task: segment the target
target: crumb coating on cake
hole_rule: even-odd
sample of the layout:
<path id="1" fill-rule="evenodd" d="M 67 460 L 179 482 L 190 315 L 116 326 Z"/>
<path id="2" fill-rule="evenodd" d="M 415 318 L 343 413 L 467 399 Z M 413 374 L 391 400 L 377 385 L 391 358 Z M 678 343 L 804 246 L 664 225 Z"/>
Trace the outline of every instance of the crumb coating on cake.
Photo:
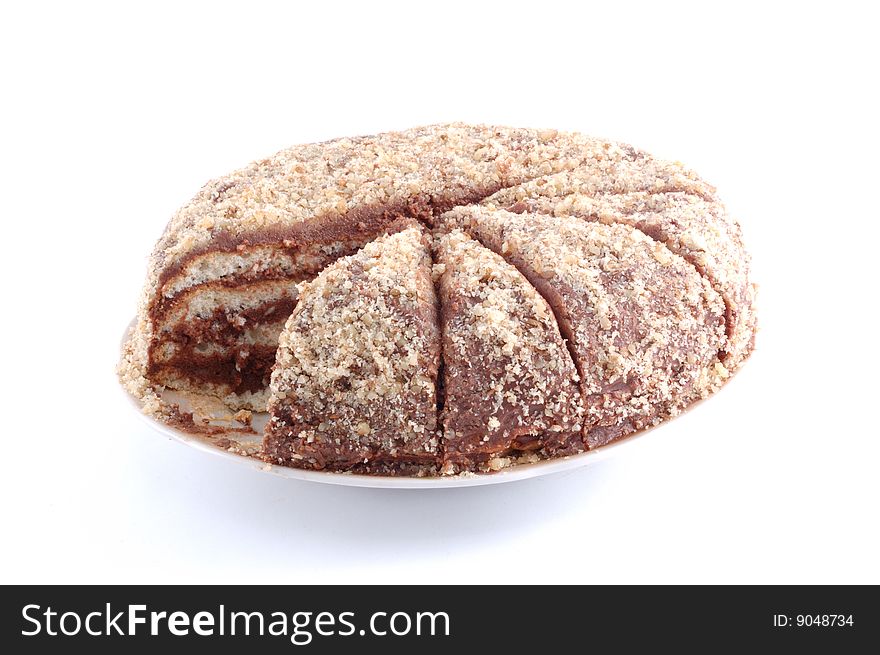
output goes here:
<path id="1" fill-rule="evenodd" d="M 722 358 L 728 367 L 735 369 L 751 351 L 756 325 L 754 305 L 755 289 L 749 278 L 750 258 L 743 243 L 741 228 L 717 198 L 712 187 L 674 163 L 652 160 L 646 162 L 616 162 L 597 168 L 584 167 L 544 177 L 501 190 L 483 201 L 484 205 L 560 216 L 571 216 L 609 224 L 620 223 L 634 227 L 666 246 L 695 266 L 709 281 L 725 302 L 727 343 Z"/>
<path id="2" fill-rule="evenodd" d="M 583 411 L 577 373 L 548 304 L 516 268 L 457 229 L 438 239 L 434 271 L 439 287 L 443 341 L 443 384 L 445 393 L 442 417 L 444 460 L 450 467 L 489 464 L 492 457 L 509 451 L 540 451 L 546 455 L 570 454 L 583 449 L 579 431 Z"/>
<path id="3" fill-rule="evenodd" d="M 400 462 L 432 467 L 438 460 L 436 381 L 440 356 L 440 339 L 428 242 L 421 228 L 415 227 L 375 240 L 355 255 L 338 260 L 313 281 L 302 284 L 300 300 L 281 335 L 275 369 L 272 375 L 269 409 L 271 414 L 266 441 L 266 453 L 280 463 L 294 462 L 308 468 L 380 470 Z"/>
<path id="4" fill-rule="evenodd" d="M 727 340 L 724 334 L 724 305 L 720 297 L 692 265 L 657 241 L 626 225 L 593 223 L 571 218 L 472 207 L 455 209 L 442 218 L 449 223 L 462 226 L 491 248 L 516 265 L 547 298 L 557 314 L 561 329 L 571 343 L 588 407 L 584 428 L 589 447 L 596 447 L 622 435 L 656 424 L 660 420 L 674 415 L 686 405 L 716 389 L 729 373 L 717 356 Z"/>

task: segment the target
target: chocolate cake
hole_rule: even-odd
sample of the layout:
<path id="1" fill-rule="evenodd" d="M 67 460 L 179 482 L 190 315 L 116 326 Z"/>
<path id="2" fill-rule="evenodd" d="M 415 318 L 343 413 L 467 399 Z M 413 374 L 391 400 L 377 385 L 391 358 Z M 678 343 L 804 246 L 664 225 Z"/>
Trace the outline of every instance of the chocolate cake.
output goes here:
<path id="1" fill-rule="evenodd" d="M 126 344 L 119 370 L 122 383 L 153 416 L 179 422 L 181 412 L 162 396 L 169 389 L 215 395 L 232 410 L 270 411 L 264 454 L 269 461 L 293 466 L 387 474 L 428 474 L 491 470 L 517 462 L 564 455 L 598 446 L 667 418 L 718 388 L 752 351 L 755 329 L 754 292 L 739 225 L 726 213 L 713 188 L 680 164 L 656 159 L 630 146 L 560 131 L 449 124 L 293 147 L 208 184 L 173 217 L 152 254 L 136 324 Z"/>

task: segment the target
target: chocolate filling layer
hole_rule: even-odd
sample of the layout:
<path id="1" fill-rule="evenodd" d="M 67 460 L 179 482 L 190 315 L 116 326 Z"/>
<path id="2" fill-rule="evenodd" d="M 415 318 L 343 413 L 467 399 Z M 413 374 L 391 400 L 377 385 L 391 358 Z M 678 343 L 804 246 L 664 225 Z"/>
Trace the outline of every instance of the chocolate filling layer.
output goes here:
<path id="1" fill-rule="evenodd" d="M 170 341 L 178 345 L 178 350 L 168 361 L 159 363 L 151 361 L 150 376 L 168 375 L 184 378 L 194 385 L 211 384 L 228 386 L 232 393 L 256 392 L 266 388 L 275 357 L 275 345 L 242 344 L 242 337 L 245 332 L 261 325 L 276 324 L 286 319 L 293 311 L 297 301 L 290 298 L 281 299 L 238 311 L 232 317 L 219 307 L 209 316 L 180 322 L 174 326 L 174 330 L 159 342 Z M 199 353 L 199 346 L 205 344 L 234 349 L 229 352 L 209 354 Z"/>
<path id="2" fill-rule="evenodd" d="M 263 346 L 250 346 L 246 357 L 238 356 L 233 359 L 223 356 L 207 357 L 203 356 L 183 355 L 176 357 L 166 364 L 150 364 L 150 375 L 156 377 L 181 377 L 193 384 L 215 384 L 229 387 L 231 393 L 258 392 L 268 386 L 270 373 L 275 361 L 276 348 Z"/>
<path id="3" fill-rule="evenodd" d="M 232 317 L 223 308 L 218 308 L 209 316 L 179 322 L 171 333 L 165 338 L 187 348 L 208 342 L 224 346 L 240 345 L 242 334 L 256 326 L 275 323 L 285 320 L 293 311 L 297 302 L 289 298 L 284 298 L 261 305 L 237 311 Z"/>
<path id="4" fill-rule="evenodd" d="M 324 268 L 338 258 L 357 252 L 367 241 L 367 239 L 338 241 L 322 245 L 331 246 L 335 249 L 332 254 L 322 253 L 313 253 L 299 261 L 296 271 L 288 271 L 281 268 L 267 268 L 263 270 L 243 270 L 188 287 L 169 297 L 163 295 L 155 301 L 150 310 L 151 319 L 157 323 L 162 321 L 166 315 L 176 307 L 180 297 L 204 287 L 233 289 L 245 285 L 263 282 L 287 282 L 296 283 L 313 278 Z M 293 260 L 303 255 L 294 245 L 288 246 L 283 243 L 273 244 L 285 256 Z M 243 245 L 238 248 L 239 253 L 247 254 L 255 247 L 266 247 L 266 243 L 259 246 Z M 217 249 L 200 253 L 199 257 L 225 251 Z M 187 258 L 188 262 L 195 258 Z"/>

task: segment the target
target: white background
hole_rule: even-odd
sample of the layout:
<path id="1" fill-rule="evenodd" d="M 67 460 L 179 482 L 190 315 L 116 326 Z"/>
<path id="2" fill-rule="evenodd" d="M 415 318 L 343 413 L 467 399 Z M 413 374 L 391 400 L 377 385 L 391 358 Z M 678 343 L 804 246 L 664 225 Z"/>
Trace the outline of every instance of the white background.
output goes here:
<path id="1" fill-rule="evenodd" d="M 579 3 L 486 4 L 446 2 L 435 4 L 237 3 L 108 5 L 7 3 L 0 9 L 2 236 L 2 524 L 0 582 L 45 582 L 880 582 L 877 311 L 878 175 L 878 23 L 864 3 L 691 5 L 602 3 L 590 9 Z M 583 470 L 520 483 L 456 490 L 406 491 L 339 488 L 276 478 L 184 447 L 149 431 L 123 399 L 114 375 L 119 340 L 135 309 L 148 254 L 169 216 L 209 179 L 290 144 L 453 120 L 572 129 L 624 141 L 690 165 L 714 184 L 742 223 L 760 287 L 759 351 L 718 396 L 612 458 Z"/>

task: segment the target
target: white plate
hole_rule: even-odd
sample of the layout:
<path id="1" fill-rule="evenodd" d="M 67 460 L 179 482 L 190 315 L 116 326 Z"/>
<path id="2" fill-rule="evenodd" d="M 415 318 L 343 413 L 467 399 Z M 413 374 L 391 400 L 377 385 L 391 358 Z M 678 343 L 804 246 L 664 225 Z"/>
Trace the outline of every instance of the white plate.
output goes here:
<path id="1" fill-rule="evenodd" d="M 251 456 L 235 453 L 215 443 L 218 437 L 226 436 L 243 443 L 257 444 L 260 438 L 254 434 L 244 438 L 240 434 L 212 437 L 195 434 L 176 428 L 142 412 L 138 401 L 122 389 L 129 404 L 140 418 L 146 422 L 153 430 L 171 439 L 196 449 L 257 470 L 288 478 L 330 484 L 364 487 L 414 489 L 452 488 L 496 484 L 521 480 L 562 472 L 586 466 L 619 452 L 623 448 L 637 441 L 648 432 L 653 432 L 666 424 L 636 434 L 596 450 L 562 458 L 547 460 L 531 464 L 520 464 L 489 474 L 469 474 L 456 476 L 423 478 L 380 476 L 305 470 L 269 464 Z M 257 427 L 265 422 L 266 415 L 254 413 L 254 423 Z M 134 322 L 133 320 L 122 337 L 124 342 Z M 174 395 L 175 400 L 182 398 L 178 395 Z"/>

